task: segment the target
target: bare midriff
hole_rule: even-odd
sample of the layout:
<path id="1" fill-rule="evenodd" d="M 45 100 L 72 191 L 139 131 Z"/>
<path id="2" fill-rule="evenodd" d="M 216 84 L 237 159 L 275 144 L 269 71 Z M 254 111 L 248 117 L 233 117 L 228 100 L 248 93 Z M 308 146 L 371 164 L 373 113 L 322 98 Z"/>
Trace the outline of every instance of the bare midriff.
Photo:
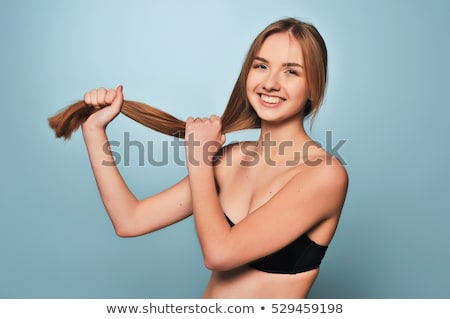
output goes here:
<path id="1" fill-rule="evenodd" d="M 229 271 L 213 271 L 207 287 L 202 298 L 229 298 L 234 299 L 241 298 L 258 299 L 256 298 L 269 299 L 278 298 L 282 299 L 301 298 L 306 298 L 318 274 L 319 268 L 309 271 L 296 274 L 278 274 L 268 273 L 245 266 Z"/>

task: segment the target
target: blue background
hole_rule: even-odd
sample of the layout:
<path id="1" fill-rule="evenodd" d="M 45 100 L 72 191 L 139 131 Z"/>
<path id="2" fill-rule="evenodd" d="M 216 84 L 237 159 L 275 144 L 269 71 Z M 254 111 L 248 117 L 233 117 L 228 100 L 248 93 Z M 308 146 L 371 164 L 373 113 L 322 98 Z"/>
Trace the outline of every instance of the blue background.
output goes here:
<path id="1" fill-rule="evenodd" d="M 291 16 L 313 23 L 325 38 L 329 52 L 329 82 L 326 100 L 310 134 L 325 145 L 326 131 L 332 131 L 333 145 L 346 141 L 338 152 L 347 164 L 350 186 L 340 225 L 310 296 L 314 298 L 450 298 L 450 179 L 448 138 L 450 53 L 450 2 L 433 0 L 423 1 L 324 1 L 274 0 L 236 1 L 49 1 L 0 1 L 1 72 L 0 159 L 0 298 L 200 298 L 210 273 L 204 268 L 192 218 L 158 232 L 137 238 L 123 239 L 116 237 L 98 194 L 80 132 L 67 142 L 55 139 L 47 124 L 47 117 L 83 96 L 84 91 L 101 86 L 112 87 L 123 84 L 126 98 L 147 102 L 181 118 L 222 113 L 251 41 L 268 24 L 280 18 Z M 119 163 L 119 168 L 134 193 L 141 199 L 161 190 L 185 176 L 185 168 L 173 163 L 160 167 L 139 164 L 138 146 L 116 147 L 115 152 L 130 152 L 130 164 Z M 145 128 L 121 115 L 108 128 L 109 138 L 124 144 L 124 131 L 135 141 L 154 141 L 156 150 L 168 138 Z M 228 141 L 255 138 L 255 131 L 230 134 Z"/>

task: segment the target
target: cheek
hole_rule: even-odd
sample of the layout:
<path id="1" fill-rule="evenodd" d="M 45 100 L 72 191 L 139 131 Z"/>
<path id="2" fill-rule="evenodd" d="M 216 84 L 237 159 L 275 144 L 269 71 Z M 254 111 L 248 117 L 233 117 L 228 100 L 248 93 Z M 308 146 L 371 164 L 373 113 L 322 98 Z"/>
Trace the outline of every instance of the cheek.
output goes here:
<path id="1" fill-rule="evenodd" d="M 306 82 L 302 81 L 303 82 L 293 84 L 290 88 L 290 90 L 292 97 L 298 98 L 301 99 L 309 99 L 310 94 L 309 91 L 308 84 L 307 86 Z"/>
<path id="2" fill-rule="evenodd" d="M 254 86 L 255 78 L 251 71 L 250 71 L 247 77 L 246 83 L 246 87 L 248 91 L 250 89 Z"/>
<path id="3" fill-rule="evenodd" d="M 253 76 L 250 72 L 247 78 L 246 85 L 246 92 L 248 97 L 254 92 L 257 85 L 257 81 L 255 76 Z"/>

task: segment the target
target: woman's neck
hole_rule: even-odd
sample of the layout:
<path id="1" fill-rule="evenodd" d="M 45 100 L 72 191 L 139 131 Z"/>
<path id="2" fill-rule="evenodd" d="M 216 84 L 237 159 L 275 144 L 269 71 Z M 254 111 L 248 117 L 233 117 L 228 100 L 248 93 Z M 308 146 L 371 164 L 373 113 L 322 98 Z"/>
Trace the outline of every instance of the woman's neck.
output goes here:
<path id="1" fill-rule="evenodd" d="M 309 144 L 313 143 L 312 139 L 307 134 L 303 125 L 303 119 L 299 118 L 291 121 L 280 123 L 275 123 L 263 121 L 261 123 L 261 129 L 258 141 L 258 147 L 261 153 L 270 154 L 271 158 L 290 157 L 295 153 L 297 154 L 303 150 Z"/>

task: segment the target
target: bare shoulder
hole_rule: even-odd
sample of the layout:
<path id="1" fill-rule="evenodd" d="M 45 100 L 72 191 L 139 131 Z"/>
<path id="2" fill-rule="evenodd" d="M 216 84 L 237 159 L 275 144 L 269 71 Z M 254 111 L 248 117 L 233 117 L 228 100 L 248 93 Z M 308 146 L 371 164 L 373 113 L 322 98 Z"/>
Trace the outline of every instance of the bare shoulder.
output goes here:
<path id="1" fill-rule="evenodd" d="M 324 184 L 331 187 L 340 187 L 347 188 L 348 182 L 348 174 L 343 164 L 334 156 L 329 153 L 320 146 L 318 145 L 308 148 L 308 152 L 305 152 L 302 163 L 298 167 L 297 179 L 302 180 L 306 179 L 311 183 Z"/>
<path id="2" fill-rule="evenodd" d="M 348 174 L 346 169 L 338 159 L 327 153 L 321 155 L 316 157 L 310 162 L 304 163 L 305 167 L 298 176 L 302 179 L 308 179 L 308 181 L 312 183 L 316 183 L 326 185 L 330 187 L 342 187 L 347 188 L 348 182 Z"/>
<path id="3" fill-rule="evenodd" d="M 346 169 L 337 158 L 333 157 L 327 153 L 322 153 L 322 155 L 315 158 L 314 164 L 306 165 L 294 175 L 289 183 L 290 187 L 301 193 L 301 200 L 316 202 L 316 206 L 322 206 L 322 211 L 326 211 L 332 215 L 340 213 L 346 197 L 348 186 L 348 174 Z"/>
<path id="4" fill-rule="evenodd" d="M 306 165 L 306 167 L 301 174 L 298 174 L 298 180 L 308 184 L 312 187 L 318 187 L 326 191 L 337 192 L 345 194 L 348 187 L 348 179 L 349 179 L 347 171 L 339 160 L 328 153 L 324 152 L 322 156 L 316 158 L 313 165 Z"/>

